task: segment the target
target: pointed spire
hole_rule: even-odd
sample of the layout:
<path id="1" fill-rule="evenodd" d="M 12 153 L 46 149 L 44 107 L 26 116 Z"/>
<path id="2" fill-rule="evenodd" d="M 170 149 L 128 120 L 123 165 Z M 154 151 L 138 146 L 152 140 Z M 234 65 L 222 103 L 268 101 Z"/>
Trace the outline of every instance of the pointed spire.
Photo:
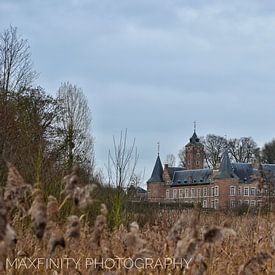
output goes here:
<path id="1" fill-rule="evenodd" d="M 196 132 L 197 122 L 196 121 L 192 122 L 194 123 L 194 131 L 192 137 L 190 138 L 190 142 L 191 144 L 195 144 L 200 142 L 200 140 L 197 135 Z"/>
<path id="2" fill-rule="evenodd" d="M 226 147 L 222 157 L 222 159 L 220 167 L 218 173 L 215 178 L 218 179 L 236 178 L 237 178 L 236 174 L 234 172 L 229 156 L 227 147 Z"/>
<path id="3" fill-rule="evenodd" d="M 197 135 L 195 131 L 194 132 L 191 138 L 190 139 L 190 143 L 195 144 L 195 143 L 199 143 L 200 141 L 200 140 Z"/>
<path id="4" fill-rule="evenodd" d="M 163 176 L 162 178 L 163 172 L 163 167 L 159 156 L 158 154 L 155 164 L 151 177 L 148 181 L 148 183 L 153 182 L 163 182 Z"/>

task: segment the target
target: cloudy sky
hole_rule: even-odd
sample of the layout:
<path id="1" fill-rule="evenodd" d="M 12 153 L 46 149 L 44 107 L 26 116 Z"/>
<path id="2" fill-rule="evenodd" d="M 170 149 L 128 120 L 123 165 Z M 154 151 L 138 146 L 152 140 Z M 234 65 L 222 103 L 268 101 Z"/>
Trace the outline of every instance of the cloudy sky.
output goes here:
<path id="1" fill-rule="evenodd" d="M 62 81 L 69 81 L 81 87 L 88 98 L 93 116 L 93 134 L 96 140 L 95 148 L 98 167 L 104 168 L 107 158 L 108 148 L 112 147 L 112 135 L 118 136 L 121 129 L 128 129 L 130 141 L 135 137 L 140 156 L 138 170 L 146 169 L 145 180 L 149 176 L 156 157 L 158 140 L 161 145 L 160 154 L 163 161 L 168 153 L 176 154 L 192 134 L 193 128 L 193 120 L 197 121 L 198 135 L 203 136 L 210 133 L 231 137 L 252 136 L 260 146 L 275 137 L 274 116 L 275 106 L 275 2 L 262 0 L 225 1 L 181 0 L 0 0 L 0 27 L 1 31 L 11 24 L 18 27 L 19 33 L 29 41 L 35 69 L 41 74 L 37 82 L 50 93 L 55 94 Z"/>

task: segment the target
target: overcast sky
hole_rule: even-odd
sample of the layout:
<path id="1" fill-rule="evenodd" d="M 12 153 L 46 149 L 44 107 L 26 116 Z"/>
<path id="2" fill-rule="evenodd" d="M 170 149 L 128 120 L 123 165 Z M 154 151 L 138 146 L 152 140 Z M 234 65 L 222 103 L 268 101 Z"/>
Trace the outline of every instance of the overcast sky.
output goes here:
<path id="1" fill-rule="evenodd" d="M 168 153 L 177 154 L 180 148 L 187 142 L 193 131 L 193 120 L 197 121 L 197 131 L 199 136 L 204 136 L 209 133 L 230 137 L 252 136 L 260 146 L 275 137 L 274 116 L 275 106 L 275 1 L 258 0 L 228 1 L 168 0 L 0 0 L 0 23 L 1 31 L 11 24 L 18 27 L 19 33 L 29 41 L 35 68 L 40 74 L 37 84 L 43 87 L 50 93 L 55 94 L 62 81 L 69 81 L 81 87 L 88 98 L 92 112 L 97 164 L 103 169 L 107 159 L 108 148 L 112 147 L 112 135 L 118 135 L 121 129 L 128 129 L 130 142 L 135 136 L 140 157 L 138 171 L 146 169 L 145 180 L 149 177 L 157 154 L 157 141 L 161 144 L 160 154 L 163 161 Z"/>

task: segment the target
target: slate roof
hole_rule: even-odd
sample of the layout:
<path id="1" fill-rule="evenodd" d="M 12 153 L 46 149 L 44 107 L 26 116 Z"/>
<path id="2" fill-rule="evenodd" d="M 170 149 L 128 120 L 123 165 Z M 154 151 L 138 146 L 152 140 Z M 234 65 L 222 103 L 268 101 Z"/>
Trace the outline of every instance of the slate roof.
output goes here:
<path id="1" fill-rule="evenodd" d="M 185 146 L 193 145 L 198 146 L 202 146 L 202 143 L 201 143 L 199 138 L 198 137 L 196 133 L 196 132 L 195 130 L 191 138 L 190 137 L 190 142 Z"/>
<path id="2" fill-rule="evenodd" d="M 170 177 L 171 181 L 173 179 L 174 173 L 177 171 L 181 171 L 185 169 L 182 167 L 168 167 L 168 173 Z"/>
<path id="3" fill-rule="evenodd" d="M 234 171 L 234 172 L 238 177 L 241 183 L 248 183 L 253 182 L 254 179 L 258 176 L 259 176 L 259 170 L 254 168 L 253 168 L 252 164 L 248 163 L 234 163 L 232 164 Z M 265 175 L 266 178 L 274 177 L 275 179 L 275 164 L 263 164 L 263 168 Z"/>
<path id="4" fill-rule="evenodd" d="M 237 178 L 237 176 L 234 171 L 229 156 L 227 148 L 226 148 L 223 154 L 222 159 L 219 170 L 216 176 L 214 177 L 217 179 L 224 179 L 233 178 Z"/>
<path id="5" fill-rule="evenodd" d="M 172 182 L 172 186 L 185 185 L 190 185 L 201 184 L 210 183 L 211 180 L 212 170 L 207 168 L 208 169 L 198 169 L 190 170 L 176 171 L 174 174 L 174 176 Z"/>
<path id="6" fill-rule="evenodd" d="M 232 163 L 233 170 L 235 174 L 239 179 L 241 183 L 247 183 L 252 182 L 256 174 L 257 169 L 253 169 L 253 168 L 252 164 L 248 163 Z"/>
<path id="7" fill-rule="evenodd" d="M 265 173 L 271 173 L 274 177 L 275 175 L 275 164 L 263 164 L 263 168 Z"/>
<path id="8" fill-rule="evenodd" d="M 197 135 L 195 131 L 194 132 L 191 138 L 190 139 L 190 143 L 195 143 L 200 142 L 200 140 L 197 136 Z"/>
<path id="9" fill-rule="evenodd" d="M 153 182 L 163 182 L 163 168 L 159 155 L 156 160 L 154 168 L 150 179 L 147 181 L 148 183 Z"/>
<path id="10" fill-rule="evenodd" d="M 144 189 L 138 186 L 137 188 L 137 192 L 140 193 L 147 193 L 147 190 Z"/>

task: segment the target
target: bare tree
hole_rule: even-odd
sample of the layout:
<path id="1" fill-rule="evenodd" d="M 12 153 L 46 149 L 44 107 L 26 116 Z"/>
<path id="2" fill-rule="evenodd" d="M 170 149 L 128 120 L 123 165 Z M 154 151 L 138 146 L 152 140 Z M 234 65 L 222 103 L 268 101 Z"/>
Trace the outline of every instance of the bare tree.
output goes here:
<path id="1" fill-rule="evenodd" d="M 169 165 L 168 166 L 172 167 L 175 166 L 176 162 L 176 156 L 175 158 L 174 154 L 169 154 L 166 156 L 165 163 Z"/>
<path id="2" fill-rule="evenodd" d="M 65 151 L 65 158 L 67 162 L 68 169 L 71 169 L 74 162 L 76 161 L 83 164 L 88 164 L 93 171 L 94 167 L 94 145 L 93 138 L 90 133 L 91 129 L 91 113 L 87 99 L 80 88 L 67 82 L 68 83 L 63 83 L 59 89 L 57 98 L 61 107 L 61 110 L 57 120 L 58 122 L 58 135 L 60 140 L 59 149 Z"/>
<path id="3" fill-rule="evenodd" d="M 181 167 L 185 167 L 185 147 L 184 147 L 179 151 L 178 155 L 179 161 L 179 166 Z"/>
<path id="4" fill-rule="evenodd" d="M 237 162 L 245 162 L 245 163 L 254 161 L 257 154 L 258 154 L 258 150 L 256 142 L 250 137 L 243 137 L 239 139 L 235 138 L 229 140 L 228 145 L 229 152 L 234 160 Z"/>
<path id="5" fill-rule="evenodd" d="M 212 134 L 208 134 L 204 140 L 203 138 L 203 142 L 205 150 L 205 157 L 207 165 L 212 168 L 216 168 L 218 163 L 220 162 L 221 158 L 223 152 L 227 142 L 225 138 L 223 137 Z"/>
<path id="6" fill-rule="evenodd" d="M 109 149 L 108 157 L 108 161 L 107 170 L 110 184 L 116 187 L 113 210 L 114 214 L 115 227 L 118 228 L 122 221 L 122 215 L 124 202 L 125 198 L 125 194 L 124 189 L 130 187 L 135 175 L 135 170 L 138 159 L 137 149 L 135 145 L 135 138 L 133 141 L 128 147 L 127 142 L 127 128 L 125 132 L 121 131 L 118 143 L 114 136 L 113 139 L 113 153 Z"/>
<path id="7" fill-rule="evenodd" d="M 33 66 L 31 60 L 30 48 L 27 41 L 19 36 L 18 36 L 17 32 L 17 28 L 10 26 L 9 28 L 3 31 L 0 35 L 0 89 L 6 98 L 9 92 L 19 92 L 26 89 L 30 87 L 32 83 L 37 76 L 37 73 L 33 70 Z"/>
<path id="8" fill-rule="evenodd" d="M 263 160 L 266 163 L 274 164 L 275 162 L 275 139 L 273 139 L 273 140 L 265 144 L 264 145 L 262 150 Z"/>
<path id="9" fill-rule="evenodd" d="M 128 187 L 135 174 L 135 170 L 138 159 L 137 149 L 135 145 L 135 138 L 129 147 L 127 144 L 127 128 L 125 132 L 121 131 L 118 143 L 115 137 L 113 137 L 113 153 L 109 149 L 108 158 L 108 163 L 107 170 L 109 179 L 109 183 L 117 187 L 122 188 Z"/>

